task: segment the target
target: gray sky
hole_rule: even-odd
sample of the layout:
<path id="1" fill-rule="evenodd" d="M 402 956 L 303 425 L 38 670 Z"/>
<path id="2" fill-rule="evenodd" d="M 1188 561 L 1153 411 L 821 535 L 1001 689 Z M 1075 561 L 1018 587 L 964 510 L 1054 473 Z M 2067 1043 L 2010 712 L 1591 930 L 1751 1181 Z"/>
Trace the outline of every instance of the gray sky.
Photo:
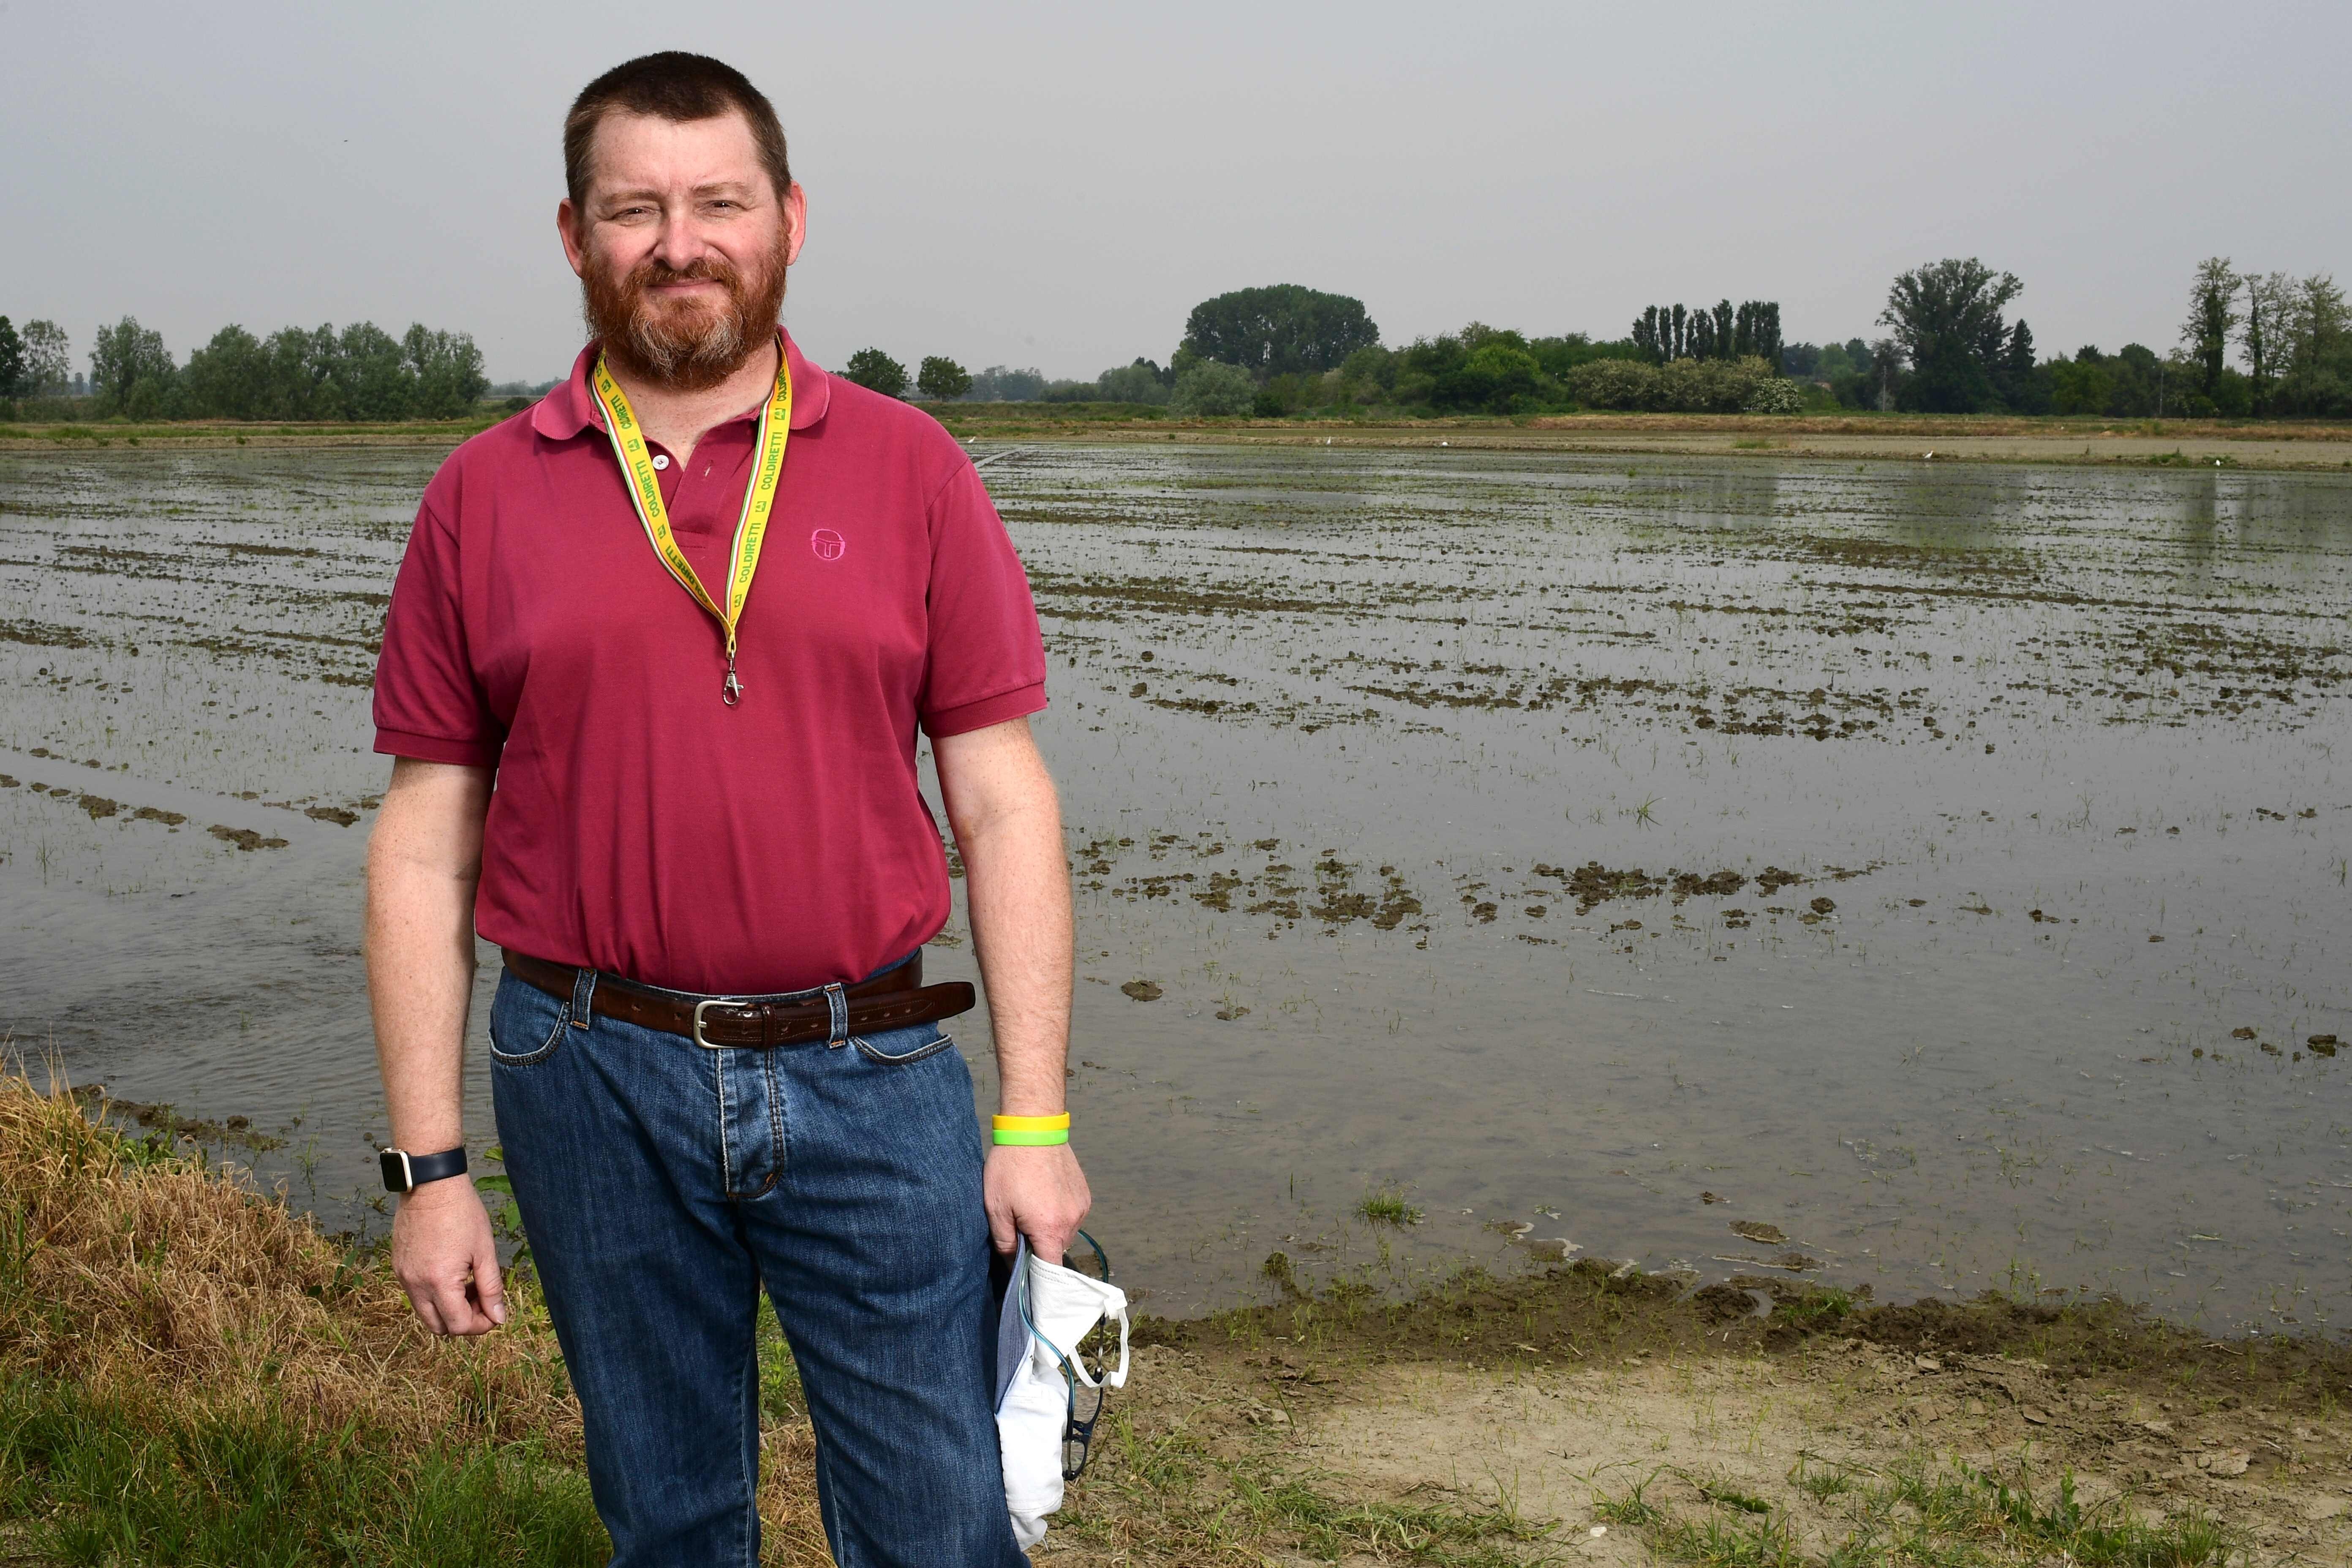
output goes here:
<path id="1" fill-rule="evenodd" d="M 1869 336 L 1894 273 L 1929 258 L 1970 254 L 2017 274 L 2042 352 L 2174 342 L 2194 263 L 2218 252 L 2250 268 L 2352 273 L 2351 132 L 2342 97 L 2352 9 L 2342 5 L 1842 5 L 994 6 L 742 5 L 79 5 L 0 0 L 0 314 L 59 321 L 84 363 L 97 324 L 134 313 L 183 356 L 219 327 L 414 321 L 472 331 L 498 380 L 561 374 L 581 342 L 575 289 L 553 235 L 562 109 L 598 69 L 662 47 L 713 52 L 742 68 L 778 104 L 813 215 L 786 320 L 818 363 L 837 365 L 860 346 L 1085 376 L 1142 353 L 1164 362 L 1196 301 L 1232 288 L 1291 281 L 1361 297 L 1391 345 L 1478 319 L 1530 331 L 1619 336 L 1645 302 L 1778 298 L 1790 341 Z"/>

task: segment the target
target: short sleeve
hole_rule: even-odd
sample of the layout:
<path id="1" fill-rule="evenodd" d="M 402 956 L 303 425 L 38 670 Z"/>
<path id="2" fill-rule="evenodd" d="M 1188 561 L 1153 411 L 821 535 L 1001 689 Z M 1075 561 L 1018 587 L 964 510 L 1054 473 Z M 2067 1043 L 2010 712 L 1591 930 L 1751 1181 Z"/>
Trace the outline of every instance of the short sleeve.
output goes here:
<path id="1" fill-rule="evenodd" d="M 436 511 L 428 490 L 396 576 L 376 670 L 373 702 L 375 752 L 425 761 L 482 766 L 495 766 L 503 746 L 504 730 L 491 712 L 473 670 L 464 620 L 459 552 L 455 528 Z"/>
<path id="2" fill-rule="evenodd" d="M 967 732 L 1035 712 L 1046 707 L 1045 658 L 1037 616 L 1026 575 L 977 471 L 964 459 L 931 500 L 929 510 L 931 552 L 928 605 L 929 637 L 924 683 L 917 703 L 922 728 L 935 738 Z"/>

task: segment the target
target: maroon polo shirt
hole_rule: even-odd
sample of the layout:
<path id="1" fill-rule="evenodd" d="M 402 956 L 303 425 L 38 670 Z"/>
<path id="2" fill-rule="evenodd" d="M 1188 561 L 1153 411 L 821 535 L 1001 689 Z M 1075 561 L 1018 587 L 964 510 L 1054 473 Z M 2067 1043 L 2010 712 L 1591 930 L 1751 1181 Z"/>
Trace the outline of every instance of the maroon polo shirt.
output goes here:
<path id="1" fill-rule="evenodd" d="M 917 728 L 945 737 L 1024 716 L 1045 707 L 1043 644 L 1024 574 L 971 460 L 952 437 L 923 412 L 824 374 L 783 339 L 794 390 L 791 433 L 762 556 L 739 630 L 740 707 L 723 705 L 724 633 L 661 566 L 634 510 L 588 382 L 595 344 L 541 403 L 461 445 L 427 487 L 392 597 L 374 689 L 377 752 L 496 769 L 475 915 L 483 938 L 528 953 L 676 989 L 717 994 L 779 992 L 860 978 L 913 951 L 941 929 L 950 905 L 943 844 L 916 781 Z M 674 531 L 713 597 L 719 599 L 756 442 L 756 409 L 708 433 L 683 463 L 654 447 Z"/>

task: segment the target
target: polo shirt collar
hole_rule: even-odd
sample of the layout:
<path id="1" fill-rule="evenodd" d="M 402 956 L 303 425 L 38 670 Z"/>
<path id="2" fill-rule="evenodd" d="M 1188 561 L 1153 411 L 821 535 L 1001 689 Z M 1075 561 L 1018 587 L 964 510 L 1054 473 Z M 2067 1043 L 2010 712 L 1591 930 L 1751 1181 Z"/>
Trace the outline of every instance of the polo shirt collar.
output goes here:
<path id="1" fill-rule="evenodd" d="M 582 350 L 568 379 L 550 391 L 532 410 L 531 422 L 536 434 L 552 440 L 567 440 L 591 428 L 603 432 L 605 424 L 589 383 L 600 344 L 593 340 Z M 829 405 L 830 375 L 806 359 L 781 326 L 778 330 L 789 366 L 793 394 L 792 430 L 803 430 L 822 420 Z"/>

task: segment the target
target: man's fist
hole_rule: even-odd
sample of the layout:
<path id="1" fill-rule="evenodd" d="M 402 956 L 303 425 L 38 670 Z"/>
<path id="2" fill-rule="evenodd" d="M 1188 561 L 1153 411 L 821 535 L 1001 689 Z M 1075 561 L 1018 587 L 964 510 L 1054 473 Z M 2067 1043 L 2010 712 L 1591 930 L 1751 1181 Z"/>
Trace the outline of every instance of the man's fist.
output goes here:
<path id="1" fill-rule="evenodd" d="M 1068 1144 L 1050 1145 L 995 1145 L 990 1150 L 984 1172 L 985 1204 L 994 1247 L 1006 1254 L 1016 1249 L 1016 1237 L 1026 1236 L 1035 1254 L 1058 1265 L 1092 1205 L 1088 1185 L 1073 1150 Z"/>
<path id="2" fill-rule="evenodd" d="M 393 1229 L 393 1268 L 425 1325 L 437 1335 L 476 1336 L 488 1332 L 507 1321 L 502 1281 L 492 1229 L 485 1208 L 469 1178 L 458 1176 L 430 1183 L 401 1197 Z"/>

